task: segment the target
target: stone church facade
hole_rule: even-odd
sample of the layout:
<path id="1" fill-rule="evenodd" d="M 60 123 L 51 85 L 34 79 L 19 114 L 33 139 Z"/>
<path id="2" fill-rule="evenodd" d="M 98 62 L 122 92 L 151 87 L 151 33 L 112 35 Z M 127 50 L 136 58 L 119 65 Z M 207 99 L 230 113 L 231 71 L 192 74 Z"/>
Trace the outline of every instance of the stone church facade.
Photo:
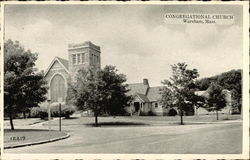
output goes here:
<path id="1" fill-rule="evenodd" d="M 86 68 L 91 67 L 100 68 L 101 60 L 101 51 L 99 46 L 95 45 L 92 42 L 88 41 L 83 43 L 77 44 L 69 44 L 68 47 L 68 60 L 59 57 L 55 57 L 49 66 L 45 73 L 44 77 L 48 83 L 49 90 L 48 91 L 47 97 L 51 100 L 51 103 L 58 102 L 59 98 L 63 103 L 64 101 L 65 103 L 68 86 L 68 82 L 69 83 L 74 80 L 77 72 L 80 68 Z"/>

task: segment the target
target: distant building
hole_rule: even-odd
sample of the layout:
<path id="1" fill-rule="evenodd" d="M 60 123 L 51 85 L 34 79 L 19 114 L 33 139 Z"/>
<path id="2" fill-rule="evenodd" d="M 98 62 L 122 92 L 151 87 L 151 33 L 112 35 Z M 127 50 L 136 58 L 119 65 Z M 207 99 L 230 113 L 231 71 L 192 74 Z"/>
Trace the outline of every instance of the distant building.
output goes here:
<path id="1" fill-rule="evenodd" d="M 217 112 L 219 113 L 228 114 L 232 114 L 234 112 L 232 107 L 232 103 L 231 92 L 229 90 L 225 89 L 222 91 L 225 97 L 226 103 L 225 109 L 224 107 L 221 111 Z M 210 111 L 210 112 L 205 109 L 206 108 L 198 107 L 200 108 L 194 107 L 194 114 L 197 115 L 203 115 L 216 114 L 216 112 L 214 111 Z M 206 89 L 208 90 L 202 91 L 196 91 L 195 94 L 199 96 L 201 96 L 205 98 L 209 98 L 209 93 L 208 93 L 210 88 Z"/>
<path id="2" fill-rule="evenodd" d="M 149 79 L 143 79 L 143 83 L 139 83 L 129 84 L 128 87 L 131 90 L 127 93 L 135 98 L 127 109 L 127 111 L 132 115 L 152 115 L 150 114 L 159 115 L 168 115 L 170 110 L 175 110 L 178 114 L 178 108 L 176 107 L 171 108 L 167 106 L 162 106 L 160 102 L 161 98 L 160 89 L 164 87 L 163 86 L 155 87 L 150 87 L 148 80 Z M 227 114 L 231 114 L 233 113 L 232 109 L 232 105 L 231 92 L 225 89 L 224 88 L 223 93 L 225 96 L 226 101 L 226 105 L 219 113 Z M 194 109 L 189 112 L 188 113 L 184 111 L 185 115 L 202 115 L 215 114 L 215 112 L 210 112 L 203 108 L 202 107 L 198 108 L 194 105 Z M 209 97 L 208 89 L 204 91 L 196 91 L 195 94 L 202 97 L 209 98 Z"/>
<path id="3" fill-rule="evenodd" d="M 163 115 L 164 111 L 165 111 L 161 104 L 160 103 L 161 96 L 160 93 L 160 88 L 162 87 L 150 87 L 148 80 L 149 79 L 143 79 L 143 81 L 142 83 L 138 83 L 130 84 L 128 86 L 129 91 L 128 94 L 133 96 L 135 98 L 134 99 L 128 108 L 128 112 L 129 112 L 132 114 L 140 115 L 143 114 L 147 115 L 152 113 L 156 115 Z"/>
<path id="4" fill-rule="evenodd" d="M 49 66 L 45 73 L 44 78 L 47 80 L 49 88 L 47 96 L 51 101 L 53 104 L 53 102 L 57 102 L 59 98 L 64 102 L 65 102 L 67 92 L 68 84 L 70 81 L 74 81 L 77 71 L 81 68 L 87 68 L 89 67 L 100 68 L 101 64 L 101 55 L 100 57 L 101 52 L 100 47 L 88 41 L 83 43 L 77 44 L 69 44 L 68 47 L 68 60 L 59 57 L 55 57 Z"/>

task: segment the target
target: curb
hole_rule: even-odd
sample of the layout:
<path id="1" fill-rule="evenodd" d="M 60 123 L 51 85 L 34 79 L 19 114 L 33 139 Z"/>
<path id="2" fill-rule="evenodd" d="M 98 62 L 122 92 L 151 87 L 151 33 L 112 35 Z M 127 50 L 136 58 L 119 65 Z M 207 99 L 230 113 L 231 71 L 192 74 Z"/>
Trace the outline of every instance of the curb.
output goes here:
<path id="1" fill-rule="evenodd" d="M 15 148 L 28 146 L 41 144 L 53 142 L 60 140 L 65 139 L 70 137 L 70 134 L 67 133 L 67 135 L 61 137 L 55 138 L 54 138 L 47 140 L 35 142 L 31 142 L 17 145 L 9 146 L 4 147 L 4 149 L 10 149 Z"/>

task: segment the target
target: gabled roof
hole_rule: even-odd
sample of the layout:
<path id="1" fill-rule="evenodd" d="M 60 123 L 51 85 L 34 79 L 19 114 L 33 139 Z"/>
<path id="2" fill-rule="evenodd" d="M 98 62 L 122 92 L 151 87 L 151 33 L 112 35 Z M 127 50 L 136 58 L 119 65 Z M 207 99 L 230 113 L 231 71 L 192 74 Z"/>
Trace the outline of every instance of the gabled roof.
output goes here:
<path id="1" fill-rule="evenodd" d="M 144 95 L 140 93 L 135 93 L 135 95 L 136 95 L 144 102 L 150 102 L 148 98 Z"/>
<path id="2" fill-rule="evenodd" d="M 151 100 L 151 102 L 160 100 L 161 98 L 160 89 L 163 87 L 158 86 L 160 87 L 150 87 L 147 94 L 147 98 L 148 98 L 150 102 Z"/>
<path id="3" fill-rule="evenodd" d="M 68 60 L 58 57 L 57 56 L 58 59 L 64 66 L 67 70 L 69 69 L 68 66 Z"/>
<path id="4" fill-rule="evenodd" d="M 148 91 L 149 86 L 142 83 L 135 83 L 133 84 L 128 84 L 128 89 L 131 90 L 127 93 L 130 95 L 134 95 L 135 93 L 139 93 L 145 95 L 147 94 L 147 89 Z"/>
<path id="5" fill-rule="evenodd" d="M 62 59 L 64 58 L 56 57 L 55 57 L 49 66 L 44 75 L 44 77 L 45 77 L 55 62 L 57 61 L 62 65 L 65 70 L 65 71 L 69 73 L 68 66 L 68 60 Z"/>

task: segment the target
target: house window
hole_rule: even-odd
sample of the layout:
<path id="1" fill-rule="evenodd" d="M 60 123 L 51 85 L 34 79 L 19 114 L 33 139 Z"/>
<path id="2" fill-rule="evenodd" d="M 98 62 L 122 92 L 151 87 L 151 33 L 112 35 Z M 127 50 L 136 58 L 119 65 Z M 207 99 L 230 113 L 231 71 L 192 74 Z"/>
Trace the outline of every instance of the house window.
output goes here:
<path id="1" fill-rule="evenodd" d="M 86 62 L 85 61 L 85 55 L 86 54 L 82 53 L 82 63 Z"/>
<path id="2" fill-rule="evenodd" d="M 77 54 L 77 64 L 80 64 L 81 60 L 80 62 L 81 58 L 81 54 Z"/>
<path id="3" fill-rule="evenodd" d="M 98 62 L 98 59 L 96 55 L 95 57 L 95 64 L 99 63 Z"/>
<path id="4" fill-rule="evenodd" d="M 73 55 L 73 64 L 76 64 L 76 55 Z"/>
<path id="5" fill-rule="evenodd" d="M 158 108 L 158 103 L 155 103 L 155 108 Z"/>
<path id="6" fill-rule="evenodd" d="M 99 63 L 99 57 L 97 55 L 96 59 L 97 57 L 96 61 L 97 59 L 97 63 Z"/>

